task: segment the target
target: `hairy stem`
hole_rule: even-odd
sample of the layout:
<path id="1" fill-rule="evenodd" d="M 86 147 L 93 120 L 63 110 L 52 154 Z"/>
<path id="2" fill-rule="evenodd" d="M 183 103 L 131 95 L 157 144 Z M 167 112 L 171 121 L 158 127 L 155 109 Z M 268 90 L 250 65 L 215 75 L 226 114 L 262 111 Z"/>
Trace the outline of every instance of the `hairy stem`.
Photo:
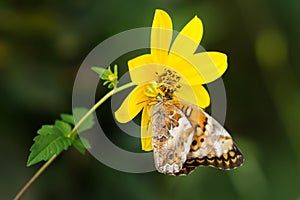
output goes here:
<path id="1" fill-rule="evenodd" d="M 69 139 L 70 138 L 75 134 L 77 129 L 98 107 L 114 94 L 126 89 L 135 85 L 135 84 L 131 82 L 119 87 L 115 88 L 109 92 L 96 103 L 85 115 L 81 118 L 68 135 Z M 17 200 L 21 198 L 22 196 L 36 180 L 48 167 L 55 159 L 58 155 L 55 154 L 45 163 L 41 166 L 38 170 L 23 187 L 18 193 L 15 197 L 14 200 Z"/>

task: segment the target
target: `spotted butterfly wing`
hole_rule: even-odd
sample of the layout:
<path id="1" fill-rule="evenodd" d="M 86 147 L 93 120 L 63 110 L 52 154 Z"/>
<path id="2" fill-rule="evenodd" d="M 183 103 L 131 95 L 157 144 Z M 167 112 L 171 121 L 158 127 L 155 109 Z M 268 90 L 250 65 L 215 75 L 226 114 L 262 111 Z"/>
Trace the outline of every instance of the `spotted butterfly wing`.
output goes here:
<path id="1" fill-rule="evenodd" d="M 241 165 L 244 159 L 242 153 L 234 143 L 230 135 L 219 123 L 197 106 L 182 101 L 174 100 L 170 100 L 168 101 L 162 101 L 154 106 L 152 120 L 152 144 L 154 153 L 155 165 L 158 171 L 162 173 L 174 175 L 186 175 L 192 172 L 197 166 L 210 166 L 226 170 L 235 168 Z"/>
<path id="2" fill-rule="evenodd" d="M 185 115 L 175 104 L 167 102 L 160 102 L 154 106 L 153 110 L 152 123 L 152 144 L 154 155 L 154 160 L 156 168 L 159 172 L 167 174 L 173 174 L 179 172 L 182 168 L 184 164 L 187 159 L 187 156 L 190 150 L 190 145 L 192 141 L 194 133 L 193 126 Z"/>

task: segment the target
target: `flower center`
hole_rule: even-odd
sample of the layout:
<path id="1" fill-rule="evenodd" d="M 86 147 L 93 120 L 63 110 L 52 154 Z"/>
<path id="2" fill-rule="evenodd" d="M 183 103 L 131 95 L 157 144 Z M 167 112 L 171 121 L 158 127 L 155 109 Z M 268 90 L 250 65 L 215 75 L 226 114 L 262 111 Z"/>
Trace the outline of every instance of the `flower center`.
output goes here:
<path id="1" fill-rule="evenodd" d="M 116 78 L 115 74 L 110 74 L 108 77 L 109 82 L 110 81 L 114 81 L 117 77 Z"/>
<path id="2" fill-rule="evenodd" d="M 161 74 L 156 73 L 157 77 L 157 81 L 148 84 L 144 92 L 145 95 L 149 97 L 161 99 L 173 99 L 175 91 L 181 88 L 181 86 L 179 82 L 181 77 L 174 71 L 173 71 L 169 69 L 164 69 L 164 72 Z"/>

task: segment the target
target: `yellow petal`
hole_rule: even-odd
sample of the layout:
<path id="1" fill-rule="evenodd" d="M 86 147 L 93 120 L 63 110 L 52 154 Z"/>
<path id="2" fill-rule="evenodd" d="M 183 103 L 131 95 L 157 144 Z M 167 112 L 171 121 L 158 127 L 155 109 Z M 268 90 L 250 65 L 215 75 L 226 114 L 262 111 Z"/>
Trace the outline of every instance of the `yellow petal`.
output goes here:
<path id="1" fill-rule="evenodd" d="M 153 56 L 149 54 L 145 54 L 145 55 L 140 56 L 128 61 L 129 70 L 132 82 L 139 85 L 142 84 L 150 82 L 155 81 L 157 77 L 156 73 L 160 73 L 159 74 L 163 71 L 163 67 L 160 63 L 156 64 L 156 61 L 155 61 Z"/>
<path id="2" fill-rule="evenodd" d="M 145 106 L 142 113 L 141 126 L 141 138 L 142 150 L 147 151 L 151 151 L 152 149 L 152 130 L 150 117 L 152 112 L 150 111 L 152 110 L 151 107 L 147 106 Z"/>
<path id="3" fill-rule="evenodd" d="M 189 57 L 189 61 L 193 66 L 197 68 L 198 72 L 200 73 L 204 83 L 208 83 L 213 81 L 221 77 L 224 72 L 226 71 L 228 65 L 227 61 L 227 57 L 226 54 L 218 52 L 202 52 Z"/>
<path id="4" fill-rule="evenodd" d="M 166 58 L 167 60 L 168 52 L 172 38 L 172 22 L 170 16 L 165 11 L 158 9 L 155 12 L 155 13 L 152 25 L 151 34 L 151 54 L 155 56 L 160 63 L 165 63 Z"/>
<path id="5" fill-rule="evenodd" d="M 133 69 L 137 68 L 146 64 L 151 64 L 156 62 L 154 56 L 150 54 L 146 54 L 139 56 L 132 59 L 128 61 L 128 65 L 129 71 L 133 70 Z"/>
<path id="6" fill-rule="evenodd" d="M 196 15 L 181 31 L 176 38 L 170 50 L 170 55 L 169 59 L 173 60 L 173 63 L 179 61 L 174 59 L 178 59 L 178 57 L 177 56 L 182 56 L 180 57 L 184 58 L 188 57 L 194 54 L 199 45 L 202 38 L 203 32 L 203 26 L 201 21 Z M 178 55 L 175 57 L 173 58 L 173 54 Z"/>
<path id="7" fill-rule="evenodd" d="M 210 102 L 210 97 L 208 93 L 205 88 L 201 85 L 195 85 L 191 86 L 183 84 L 182 86 L 176 95 L 179 99 L 182 99 L 188 102 L 196 105 L 200 107 L 201 108 L 205 108 L 209 106 Z"/>
<path id="8" fill-rule="evenodd" d="M 120 107 L 115 113 L 115 117 L 119 122 L 124 123 L 125 123 L 133 119 L 142 109 L 148 102 L 147 101 L 148 99 L 149 98 L 144 95 L 144 91 L 145 87 L 143 86 L 138 86 L 131 91 L 131 92 L 126 98 Z"/>
<path id="9" fill-rule="evenodd" d="M 222 74 L 226 71 L 227 67 L 227 55 L 219 52 L 201 52 L 188 57 L 186 60 L 182 60 L 179 62 L 170 64 L 174 70 L 176 70 L 178 74 L 182 77 L 182 81 L 191 85 L 195 85 L 204 84 L 211 82 L 222 76 Z"/>
<path id="10" fill-rule="evenodd" d="M 180 62 L 174 63 L 172 62 L 168 64 L 168 67 L 171 69 L 176 71 L 177 73 L 181 78 L 180 82 L 190 85 L 197 85 L 204 84 L 205 82 L 202 77 L 202 75 L 199 71 L 197 67 L 193 65 L 190 61 L 186 60 L 181 60 Z"/>

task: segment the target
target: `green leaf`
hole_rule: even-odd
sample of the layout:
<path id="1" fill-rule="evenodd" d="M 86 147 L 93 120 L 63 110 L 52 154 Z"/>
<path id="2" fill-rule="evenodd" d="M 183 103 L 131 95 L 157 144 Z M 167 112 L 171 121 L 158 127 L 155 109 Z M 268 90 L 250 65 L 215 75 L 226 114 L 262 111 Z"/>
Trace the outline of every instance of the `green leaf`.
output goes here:
<path id="1" fill-rule="evenodd" d="M 74 119 L 72 115 L 68 114 L 62 114 L 60 115 L 62 120 L 70 124 L 75 125 Z"/>
<path id="2" fill-rule="evenodd" d="M 81 138 L 78 137 L 74 140 L 73 145 L 80 153 L 84 155 L 86 151 L 86 149 L 89 149 L 91 147 L 87 139 L 81 137 Z"/>
<path id="3" fill-rule="evenodd" d="M 91 69 L 97 73 L 97 75 L 98 73 L 100 77 L 104 72 L 105 70 L 106 72 L 106 69 L 94 66 L 95 67 L 91 67 Z"/>
<path id="4" fill-rule="evenodd" d="M 113 89 L 114 87 L 114 83 L 110 83 L 108 86 L 109 89 Z"/>
<path id="5" fill-rule="evenodd" d="M 110 83 L 110 81 L 106 81 L 103 83 L 103 87 L 104 86 L 109 83 Z"/>
<path id="6" fill-rule="evenodd" d="M 27 164 L 28 167 L 39 162 L 43 160 L 46 161 L 50 159 L 53 155 L 59 155 L 63 150 L 67 150 L 68 148 L 71 144 L 71 140 L 64 135 L 64 134 L 60 132 L 60 130 L 55 127 L 52 128 L 55 129 L 59 132 L 52 133 L 54 134 L 44 135 L 39 135 L 34 138 L 35 143 L 34 143 L 30 149 L 31 152 L 28 159 Z"/>
<path id="7" fill-rule="evenodd" d="M 80 125 L 77 131 L 79 132 L 79 133 L 89 129 L 93 127 L 94 123 L 93 115 L 91 115 L 93 114 L 89 115 L 87 119 Z M 73 111 L 73 116 L 75 120 L 76 124 L 88 111 L 88 109 L 84 108 L 74 108 Z"/>
<path id="8" fill-rule="evenodd" d="M 86 138 L 80 137 L 81 141 L 85 147 L 86 149 L 90 149 L 91 147 L 91 146 L 89 142 Z"/>
<path id="9" fill-rule="evenodd" d="M 71 125 L 65 122 L 60 120 L 56 120 L 54 126 L 57 128 L 66 136 L 70 133 L 72 129 Z"/>
<path id="10" fill-rule="evenodd" d="M 36 132 L 40 135 L 48 135 L 58 133 L 60 133 L 60 131 L 53 127 L 55 126 L 51 125 L 44 125 Z"/>
<path id="11" fill-rule="evenodd" d="M 117 77 L 118 75 L 118 67 L 115 63 L 114 68 L 114 73 Z"/>
<path id="12" fill-rule="evenodd" d="M 111 71 L 110 69 L 106 70 L 105 70 L 100 77 L 102 80 L 108 80 L 108 76 L 113 73 Z"/>

